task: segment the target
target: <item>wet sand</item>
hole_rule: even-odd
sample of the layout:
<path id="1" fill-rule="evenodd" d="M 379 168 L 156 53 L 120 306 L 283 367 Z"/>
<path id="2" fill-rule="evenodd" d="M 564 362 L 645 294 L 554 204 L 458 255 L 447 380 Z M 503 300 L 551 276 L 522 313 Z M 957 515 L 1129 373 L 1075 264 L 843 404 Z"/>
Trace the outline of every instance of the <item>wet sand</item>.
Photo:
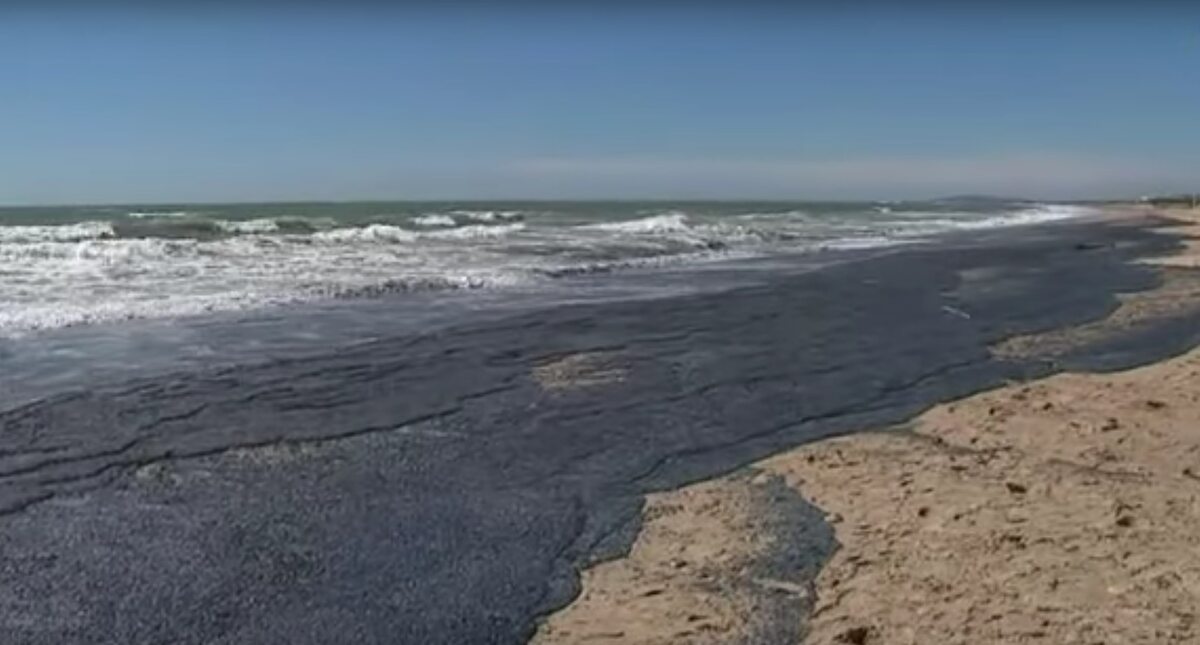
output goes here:
<path id="1" fill-rule="evenodd" d="M 643 528 L 627 557 L 602 563 L 583 573 L 582 592 L 573 604 L 545 620 L 534 642 L 691 643 L 762 642 L 754 636 L 762 596 L 737 591 L 766 588 L 809 612 L 807 624 L 796 623 L 787 641 L 814 643 L 1191 643 L 1200 637 L 1200 433 L 1200 349 L 1152 365 L 1111 373 L 1065 373 L 1026 383 L 1019 382 L 934 407 L 907 424 L 818 442 L 780 453 L 732 475 L 648 497 Z M 1123 295 L 1110 315 L 1096 322 L 1011 338 L 992 346 L 995 356 L 1054 363 L 1107 335 L 1128 333 L 1151 321 L 1200 309 L 1197 242 L 1193 240 L 1179 253 L 1146 261 L 1166 268 L 1159 289 Z M 752 564 L 778 545 L 756 529 L 773 505 L 748 503 L 758 489 L 780 480 L 823 511 L 839 545 L 811 585 L 780 584 L 757 577 Z M 1181 219 L 1200 223 L 1200 213 L 1174 212 Z M 1200 225 L 1181 229 L 1195 236 Z"/>

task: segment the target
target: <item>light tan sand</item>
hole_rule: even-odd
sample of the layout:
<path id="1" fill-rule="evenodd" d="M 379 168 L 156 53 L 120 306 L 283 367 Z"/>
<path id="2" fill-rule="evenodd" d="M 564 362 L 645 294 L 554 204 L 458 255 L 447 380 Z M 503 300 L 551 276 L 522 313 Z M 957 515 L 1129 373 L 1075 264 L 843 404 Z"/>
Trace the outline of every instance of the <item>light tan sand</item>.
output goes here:
<path id="1" fill-rule="evenodd" d="M 552 391 L 589 387 L 620 381 L 625 377 L 625 370 L 615 362 L 615 354 L 611 352 L 584 352 L 568 354 L 544 361 L 533 368 L 532 376 L 542 389 Z"/>
<path id="2" fill-rule="evenodd" d="M 1147 259 L 1148 263 L 1167 266 L 1186 267 L 1194 268 L 1200 266 L 1200 209 L 1190 209 L 1177 208 L 1158 211 L 1164 216 L 1175 219 L 1184 224 L 1177 230 L 1189 238 L 1184 242 L 1186 247 L 1182 252 L 1159 258 Z"/>
<path id="3" fill-rule="evenodd" d="M 1199 351 L 1159 365 L 1115 375 L 1059 375 L 1029 386 L 1012 386 L 933 409 L 918 420 L 912 433 L 879 433 L 839 439 L 774 458 L 765 467 L 781 473 L 816 504 L 845 518 L 836 528 L 842 547 L 817 580 L 818 603 L 812 619 L 809 643 L 833 643 L 856 627 L 868 630 L 868 642 L 893 643 L 1100 643 L 1195 642 L 1194 618 L 1200 604 L 1200 408 L 1200 355 Z"/>
<path id="4" fill-rule="evenodd" d="M 623 643 L 728 643 L 751 631 L 756 620 L 755 587 L 777 588 L 784 593 L 808 593 L 778 581 L 755 579 L 748 565 L 763 546 L 749 487 L 755 485 L 745 477 L 727 477 L 691 486 L 678 491 L 650 496 L 644 511 L 643 528 L 628 558 L 602 563 L 584 572 L 583 592 L 569 610 L 556 614 L 540 629 L 534 643 L 618 642 Z"/>
<path id="5" fill-rule="evenodd" d="M 1021 643 L 1200 643 L 1200 379 L 1200 349 L 1165 362 L 1116 374 L 1062 374 L 1029 384 L 1017 384 L 937 407 L 915 420 L 907 430 L 873 432 L 830 440 L 776 455 L 755 467 L 778 476 L 826 512 L 841 546 L 815 581 L 816 603 L 805 642 L 914 644 Z M 732 476 L 649 497 L 644 528 L 627 558 L 601 564 L 583 572 L 583 593 L 571 606 L 548 618 L 535 640 L 544 643 L 718 643 L 744 641 L 755 615 L 745 595 L 748 562 L 761 550 L 745 500 L 755 480 Z M 1125 324 L 1154 307 L 1171 307 L 1200 298 L 1190 276 L 1157 293 L 1128 298 L 1109 323 Z M 1052 348 L 1069 337 L 1028 338 L 1024 350 Z M 1165 263 L 1195 267 L 1199 255 L 1194 248 Z M 808 590 L 790 589 L 799 601 Z"/>

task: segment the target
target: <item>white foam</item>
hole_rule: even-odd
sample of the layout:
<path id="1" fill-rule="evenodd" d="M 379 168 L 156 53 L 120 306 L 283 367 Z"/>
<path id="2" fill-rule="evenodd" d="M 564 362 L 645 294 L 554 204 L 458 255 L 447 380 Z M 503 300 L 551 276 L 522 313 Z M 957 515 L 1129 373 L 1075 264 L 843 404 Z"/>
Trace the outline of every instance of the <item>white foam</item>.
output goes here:
<path id="1" fill-rule="evenodd" d="M 455 220 L 448 215 L 435 213 L 431 213 L 413 218 L 413 223 L 419 226 L 430 227 L 452 227 L 456 225 Z"/>
<path id="2" fill-rule="evenodd" d="M 253 298 L 248 294 L 223 294 L 219 295 L 192 295 L 185 297 L 166 297 L 153 299 L 113 298 L 100 301 L 54 302 L 25 304 L 18 308 L 0 310 L 0 335 L 16 337 L 32 332 L 64 327 L 139 319 L 171 318 L 190 315 L 244 309 L 272 304 L 269 299 Z M 286 300 L 277 298 L 275 304 L 284 304 Z"/>
<path id="3" fill-rule="evenodd" d="M 423 233 L 419 235 L 423 238 L 434 239 L 449 239 L 470 240 L 493 239 L 500 238 L 525 229 L 525 223 L 518 222 L 504 225 L 470 225 L 452 229 Z"/>
<path id="4" fill-rule="evenodd" d="M 0 226 L 0 336 L 31 330 L 135 318 L 168 317 L 263 307 L 333 297 L 367 297 L 418 290 L 494 288 L 577 274 L 696 263 L 782 251 L 870 248 L 911 242 L 945 231 L 1036 223 L 1086 215 L 1092 210 L 1074 206 L 1047 205 L 984 215 L 968 213 L 881 214 L 864 213 L 859 217 L 782 212 L 719 218 L 664 211 L 636 219 L 576 226 L 529 225 L 506 215 L 516 211 L 468 211 L 477 215 L 430 213 L 426 215 L 479 222 L 456 227 L 431 219 L 427 230 L 418 231 L 389 224 L 345 226 L 309 233 L 310 227 L 287 227 L 281 218 L 212 222 L 234 235 L 200 239 L 169 237 L 116 238 L 111 224 L 96 221 L 57 226 Z"/>
<path id="5" fill-rule="evenodd" d="M 1034 207 L 980 217 L 975 214 L 964 214 L 957 217 L 947 217 L 943 214 L 925 213 L 918 214 L 910 213 L 906 214 L 906 221 L 890 222 L 899 227 L 894 233 L 902 236 L 927 235 L 956 230 L 978 230 L 1036 224 L 1082 217 L 1095 213 L 1094 209 L 1086 207 L 1069 205 L 1039 205 Z"/>
<path id="6" fill-rule="evenodd" d="M 861 237 L 849 237 L 820 242 L 814 246 L 821 250 L 851 250 L 888 247 L 913 242 L 910 240 L 902 240 L 890 237 L 880 236 L 863 236 Z"/>
<path id="7" fill-rule="evenodd" d="M 535 277 L 521 265 L 457 242 L 439 245 L 405 244 L 399 250 L 391 240 L 411 241 L 413 234 L 397 235 L 395 228 L 380 225 L 311 235 L 277 236 L 244 235 L 210 240 L 143 238 L 0 244 L 0 265 L 6 276 L 0 287 L 0 336 L 58 327 L 142 318 L 159 318 L 266 307 L 332 297 L 381 294 L 438 289 L 467 289 L 507 287 Z"/>
<path id="8" fill-rule="evenodd" d="M 607 222 L 582 226 L 583 229 L 632 234 L 657 234 L 686 232 L 691 230 L 686 213 L 670 212 L 637 219 L 617 222 Z"/>
<path id="9" fill-rule="evenodd" d="M 37 301 L 24 301 L 19 306 L 0 308 L 0 336 L 18 337 L 31 332 L 71 326 L 116 322 L 127 320 L 173 318 L 219 312 L 244 311 L 338 297 L 369 297 L 428 290 L 464 290 L 515 287 L 533 276 L 509 270 L 470 269 L 456 272 L 428 267 L 409 267 L 407 275 L 386 276 L 377 271 L 361 271 L 357 275 L 346 269 L 324 270 L 301 266 L 277 267 L 277 272 L 248 269 L 249 275 L 237 277 L 234 266 L 207 276 L 203 274 L 180 276 L 178 271 L 151 270 L 128 281 L 120 290 L 108 292 L 81 288 Z M 86 271 L 78 271 L 74 276 L 77 282 L 85 282 Z"/>
<path id="10" fill-rule="evenodd" d="M 364 242 L 389 244 L 404 243 L 414 243 L 424 240 L 479 240 L 500 238 L 525 229 L 525 224 L 519 221 L 511 224 L 497 225 L 473 225 L 423 232 L 417 232 L 391 225 L 373 224 L 363 227 L 349 227 L 323 231 L 313 234 L 313 239 L 324 242 L 343 243 Z"/>
<path id="11" fill-rule="evenodd" d="M 770 221 L 808 221 L 811 217 L 810 213 L 802 210 L 788 210 L 790 211 L 770 212 L 754 212 L 737 215 L 737 219 L 755 221 L 755 220 Z"/>
<path id="12" fill-rule="evenodd" d="M 141 219 L 150 218 L 182 218 L 191 216 L 197 214 L 189 211 L 132 211 L 125 214 L 131 218 Z"/>
<path id="13" fill-rule="evenodd" d="M 373 224 L 363 227 L 339 228 L 315 233 L 312 237 L 317 241 L 337 243 L 358 242 L 387 243 L 412 242 L 418 239 L 418 234 L 414 232 L 397 226 L 381 224 Z"/>
<path id="14" fill-rule="evenodd" d="M 226 232 L 236 234 L 261 234 L 275 232 L 279 230 L 279 224 L 278 220 L 269 218 L 261 218 L 249 220 L 215 220 L 214 223 L 218 228 Z"/>
<path id="15" fill-rule="evenodd" d="M 1084 217 L 1094 215 L 1097 211 L 1093 208 L 1085 206 L 1060 204 L 1044 204 L 1015 212 L 1009 219 L 1015 224 L 1036 223 L 1069 219 Z"/>
<path id="16" fill-rule="evenodd" d="M 521 211 L 497 211 L 487 210 L 483 211 L 461 210 L 451 211 L 450 214 L 468 219 L 474 221 L 488 223 L 500 221 L 509 221 L 519 219 L 523 216 Z"/>
<path id="17" fill-rule="evenodd" d="M 99 221 L 90 221 L 72 224 L 55 226 L 39 225 L 0 226 L 0 244 L 51 242 L 51 241 L 66 242 L 114 237 L 115 233 L 111 224 Z"/>

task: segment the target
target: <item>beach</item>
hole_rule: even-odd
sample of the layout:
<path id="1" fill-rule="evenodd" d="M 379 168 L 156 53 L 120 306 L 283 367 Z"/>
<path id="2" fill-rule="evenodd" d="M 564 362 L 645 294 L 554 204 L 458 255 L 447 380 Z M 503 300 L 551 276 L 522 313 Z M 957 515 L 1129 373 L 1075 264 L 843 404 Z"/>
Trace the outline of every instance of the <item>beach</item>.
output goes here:
<path id="1" fill-rule="evenodd" d="M 1123 645 L 1200 643 L 1200 258 L 1200 160 L 1195 3 L 1078 7 L 1073 3 L 712 3 L 688 7 L 646 2 L 627 5 L 348 3 L 265 11 L 259 6 L 27 8 L 0 19 L 4 91 L 0 165 L 0 645 Z"/>
<path id="2" fill-rule="evenodd" d="M 1200 566 L 1195 545 L 1200 521 L 1200 439 L 1194 432 L 1200 420 L 1200 352 L 1194 351 L 1132 369 L 1068 372 L 1007 385 L 936 405 L 905 423 L 812 443 L 770 457 L 728 476 L 648 497 L 644 527 L 628 554 L 584 571 L 580 598 L 542 623 L 536 642 L 708 643 L 755 642 L 765 606 L 780 595 L 805 611 L 807 620 L 795 622 L 788 643 L 1195 643 Z M 1200 309 L 1200 275 L 1195 274 L 1198 211 L 1167 212 L 1191 240 L 1172 254 L 1143 259 L 1164 272 L 1156 289 L 1126 294 L 1109 314 L 1092 322 L 1008 338 L 990 347 L 994 355 L 1058 361 L 1084 345 L 1104 345 L 1099 339 Z M 790 538 L 760 530 L 778 502 L 763 501 L 762 489 L 780 486 L 814 504 L 828 523 L 838 544 L 809 585 L 765 578 L 758 564 Z"/>
<path id="3" fill-rule="evenodd" d="M 15 643 L 153 642 L 214 643 L 576 642 L 593 637 L 618 642 L 795 642 L 806 630 L 816 642 L 887 635 L 905 611 L 869 607 L 884 595 L 836 597 L 829 588 L 848 589 L 876 570 L 903 580 L 905 555 L 933 557 L 954 572 L 953 551 L 909 540 L 925 521 L 964 531 L 994 483 L 1006 505 L 1040 500 L 1038 468 L 1003 450 L 992 464 L 974 465 L 969 436 L 928 424 L 949 401 L 966 419 L 979 416 L 970 396 L 1001 396 L 1004 387 L 1061 373 L 1127 369 L 1171 358 L 1195 344 L 1200 311 L 1176 304 L 1191 287 L 1184 268 L 1163 269 L 1144 260 L 1183 251 L 1177 227 L 1159 214 L 1134 209 L 1008 226 L 975 226 L 990 215 L 958 215 L 971 225 L 902 243 L 745 257 L 636 270 L 557 275 L 548 291 L 421 292 L 270 307 L 248 314 L 72 326 L 0 342 L 7 367 L 0 421 L 0 565 L 9 584 L 0 588 L 0 631 Z M 622 251 L 695 238 L 697 226 L 627 217 L 616 232 L 559 223 L 555 239 L 620 241 Z M 1108 517 L 1115 532 L 1152 528 L 1151 497 L 1131 497 Z M 216 238 L 224 246 L 287 244 L 288 259 L 314 243 L 239 233 Z M 425 239 L 351 243 L 346 253 L 398 253 Z M 121 238 L 19 243 L 119 250 L 132 242 Z M 1187 408 L 1160 392 L 1137 410 L 1157 415 Z M 1045 411 L 998 402 L 994 422 Z M 1031 394 L 1029 404 L 1071 409 L 1068 397 Z M 1079 423 L 1140 422 L 1111 410 Z M 952 455 L 945 477 L 963 479 L 960 490 L 933 478 Z M 702 231 L 742 235 L 719 217 Z M 985 568 L 984 547 L 959 561 Z M 462 249 L 439 237 L 429 253 Z M 1034 550 L 1031 519 L 1018 538 Z M 962 592 L 932 585 L 927 594 Z"/>

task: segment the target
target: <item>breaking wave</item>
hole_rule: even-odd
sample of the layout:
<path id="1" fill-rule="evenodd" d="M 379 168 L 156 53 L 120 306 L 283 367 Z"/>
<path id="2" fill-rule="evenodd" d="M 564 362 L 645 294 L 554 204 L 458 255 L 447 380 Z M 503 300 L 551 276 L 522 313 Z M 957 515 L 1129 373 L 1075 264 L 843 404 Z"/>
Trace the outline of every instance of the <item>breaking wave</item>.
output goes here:
<path id="1" fill-rule="evenodd" d="M 79 210 L 75 220 L 62 216 L 48 222 L 23 214 L 23 219 L 0 227 L 0 336 L 73 325 L 244 310 L 324 299 L 382 298 L 405 293 L 506 288 L 571 277 L 692 264 L 776 253 L 836 251 L 908 244 L 945 232 L 1038 223 L 1082 216 L 1092 211 L 1077 206 L 1021 204 L 977 213 L 895 203 L 882 210 L 876 203 L 855 208 L 783 207 L 631 209 L 621 205 L 586 205 L 573 212 L 496 209 L 397 210 L 388 216 L 363 208 L 353 217 L 337 212 L 337 204 L 290 214 L 291 205 L 278 205 L 264 213 L 251 206 L 197 210 Z"/>
<path id="2" fill-rule="evenodd" d="M 413 223 L 419 226 L 428 227 L 452 227 L 456 225 L 455 221 L 451 216 L 443 214 L 428 214 L 414 218 Z"/>
<path id="3" fill-rule="evenodd" d="M 159 218 L 179 218 L 192 216 L 198 214 L 188 211 L 131 211 L 126 214 L 127 217 L 138 219 Z"/>
<path id="4" fill-rule="evenodd" d="M 84 240 L 111 238 L 116 235 L 112 225 L 106 222 L 89 221 L 66 225 L 28 225 L 0 226 L 0 244 L 9 244 L 51 242 L 76 242 Z"/>
<path id="5" fill-rule="evenodd" d="M 581 226 L 585 229 L 631 234 L 653 234 L 685 232 L 690 230 L 688 217 L 685 213 L 677 212 L 670 212 L 627 221 L 607 222 Z"/>
<path id="6" fill-rule="evenodd" d="M 518 221 L 524 218 L 523 212 L 519 211 L 499 211 L 485 210 L 481 211 L 463 210 L 450 211 L 450 215 L 463 218 L 472 221 L 485 223 Z"/>

